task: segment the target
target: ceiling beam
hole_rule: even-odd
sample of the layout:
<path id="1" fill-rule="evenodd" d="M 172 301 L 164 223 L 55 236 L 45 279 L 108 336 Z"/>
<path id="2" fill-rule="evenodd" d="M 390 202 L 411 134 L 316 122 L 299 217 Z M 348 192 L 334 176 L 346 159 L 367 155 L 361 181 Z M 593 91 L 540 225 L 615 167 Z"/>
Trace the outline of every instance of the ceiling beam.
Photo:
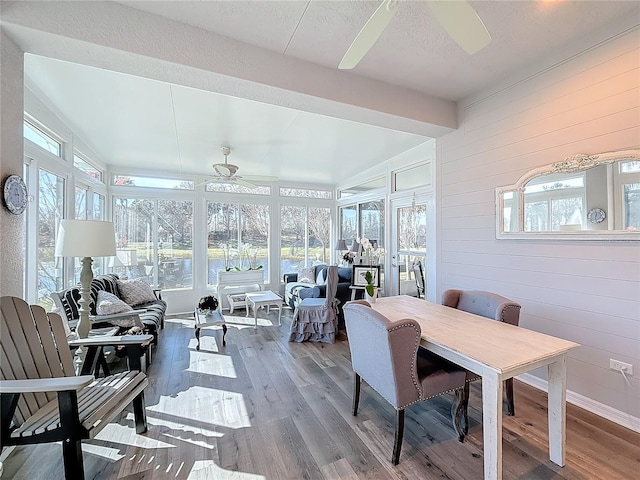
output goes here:
<path id="1" fill-rule="evenodd" d="M 328 68 L 241 42 L 201 29 L 170 20 L 112 2 L 54 2 L 2 2 L 0 22 L 4 31 L 26 52 L 227 95 L 431 137 L 441 136 L 457 128 L 456 103 L 362 77 L 352 73 Z"/>

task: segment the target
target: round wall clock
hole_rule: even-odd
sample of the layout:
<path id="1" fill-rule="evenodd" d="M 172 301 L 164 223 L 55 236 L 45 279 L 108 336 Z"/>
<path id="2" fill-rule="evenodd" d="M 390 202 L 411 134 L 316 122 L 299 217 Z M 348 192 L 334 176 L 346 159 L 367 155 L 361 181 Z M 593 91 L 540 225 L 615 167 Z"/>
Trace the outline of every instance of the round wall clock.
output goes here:
<path id="1" fill-rule="evenodd" d="M 24 212 L 28 202 L 26 185 L 23 179 L 18 175 L 10 175 L 5 178 L 3 189 L 3 195 L 4 203 L 9 212 L 13 214 L 18 215 Z"/>
<path id="2" fill-rule="evenodd" d="M 606 217 L 606 214 L 604 210 L 600 208 L 593 208 L 588 211 L 587 216 L 588 221 L 594 224 L 600 223 L 603 222 Z"/>

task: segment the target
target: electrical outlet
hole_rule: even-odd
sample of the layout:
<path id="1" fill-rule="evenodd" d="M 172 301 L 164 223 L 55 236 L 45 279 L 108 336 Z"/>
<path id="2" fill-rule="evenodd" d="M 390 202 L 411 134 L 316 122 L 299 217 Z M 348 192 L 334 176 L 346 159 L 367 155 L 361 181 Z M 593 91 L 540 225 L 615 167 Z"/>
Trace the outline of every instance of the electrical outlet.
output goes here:
<path id="1" fill-rule="evenodd" d="M 629 376 L 633 375 L 633 365 L 618 360 L 612 359 L 610 359 L 610 369 L 618 371 L 623 371 Z"/>

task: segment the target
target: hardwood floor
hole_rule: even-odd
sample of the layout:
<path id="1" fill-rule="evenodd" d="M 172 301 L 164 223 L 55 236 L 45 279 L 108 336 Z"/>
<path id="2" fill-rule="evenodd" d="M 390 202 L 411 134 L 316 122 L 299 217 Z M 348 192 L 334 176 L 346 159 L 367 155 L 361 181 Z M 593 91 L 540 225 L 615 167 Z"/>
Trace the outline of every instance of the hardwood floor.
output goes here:
<path id="1" fill-rule="evenodd" d="M 393 439 L 394 409 L 363 382 L 358 417 L 351 416 L 352 374 L 347 340 L 341 335 L 335 345 L 287 342 L 290 317 L 283 312 L 282 327 L 277 327 L 277 312 L 271 312 L 256 331 L 252 327 L 253 318 L 247 319 L 241 315 L 228 317 L 227 347 L 221 348 L 221 330 L 207 328 L 202 330 L 201 351 L 195 351 L 194 319 L 168 319 L 148 374 L 151 383 L 145 391 L 149 432 L 136 436 L 131 412 L 107 427 L 97 438 L 83 444 L 86 479 L 423 479 L 440 478 L 470 480 L 483 478 L 480 382 L 472 384 L 469 412 L 471 427 L 464 443 L 457 442 L 449 417 L 451 396 L 442 396 L 407 409 L 405 424 L 405 436 L 399 465 L 394 467 L 390 461 Z M 640 468 L 640 435 L 573 406 L 567 405 L 567 464 L 563 469 L 548 461 L 545 393 L 515 381 L 516 417 L 504 417 L 503 473 L 505 479 L 636 479 Z M 60 444 L 18 447 L 4 463 L 3 479 L 63 479 Z"/>

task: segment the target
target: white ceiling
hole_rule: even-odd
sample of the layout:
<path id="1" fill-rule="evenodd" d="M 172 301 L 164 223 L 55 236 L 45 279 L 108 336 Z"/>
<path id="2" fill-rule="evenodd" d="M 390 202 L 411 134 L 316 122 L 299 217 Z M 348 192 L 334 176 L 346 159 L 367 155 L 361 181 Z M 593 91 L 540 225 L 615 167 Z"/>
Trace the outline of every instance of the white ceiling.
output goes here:
<path id="1" fill-rule="evenodd" d="M 99 156 L 112 166 L 133 166 L 185 173 L 211 173 L 211 164 L 221 161 L 220 147 L 227 144 L 233 149 L 229 161 L 240 166 L 240 175 L 275 175 L 283 180 L 335 184 L 348 176 L 424 143 L 429 137 L 259 102 L 29 54 L 25 64 L 26 84 L 43 94 Z M 424 2 L 405 1 L 385 32 L 357 67 L 345 75 L 365 77 L 433 97 L 456 101 L 496 84 L 532 65 L 543 65 L 543 60 L 624 16 L 638 15 L 639 1 L 566 1 L 470 1 L 492 35 L 493 43 L 472 57 L 463 52 L 434 20 Z M 265 56 L 276 53 L 334 69 L 356 34 L 380 3 L 376 1 L 312 1 L 130 1 L 117 3 L 259 47 Z"/>

